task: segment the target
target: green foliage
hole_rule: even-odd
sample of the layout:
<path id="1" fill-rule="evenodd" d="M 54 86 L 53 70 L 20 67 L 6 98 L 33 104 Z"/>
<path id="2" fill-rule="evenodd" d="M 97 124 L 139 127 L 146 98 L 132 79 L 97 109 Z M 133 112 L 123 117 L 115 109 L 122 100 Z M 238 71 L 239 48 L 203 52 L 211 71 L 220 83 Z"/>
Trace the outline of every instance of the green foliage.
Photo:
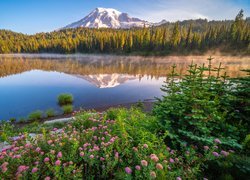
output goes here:
<path id="1" fill-rule="evenodd" d="M 71 104 L 73 103 L 73 95 L 72 94 L 64 93 L 65 94 L 60 94 L 58 97 L 58 104 L 61 106 Z"/>
<path id="2" fill-rule="evenodd" d="M 55 115 L 55 111 L 53 109 L 49 109 L 45 112 L 47 117 L 54 117 Z"/>
<path id="3" fill-rule="evenodd" d="M 73 112 L 73 106 L 71 105 L 66 105 L 62 106 L 63 113 L 65 114 L 69 114 Z"/>
<path id="4" fill-rule="evenodd" d="M 8 138 L 14 135 L 14 125 L 8 122 L 1 122 L 0 127 L 0 142 L 3 141 L 8 141 Z"/>
<path id="5" fill-rule="evenodd" d="M 206 168 L 203 175 L 209 179 L 217 179 L 221 180 L 234 179 L 240 179 L 245 180 L 249 179 L 250 173 L 250 160 L 249 156 L 243 155 L 232 154 L 226 158 L 224 158 L 208 161 L 206 162 L 207 170 Z"/>
<path id="6" fill-rule="evenodd" d="M 52 53 L 74 53 L 78 52 L 83 53 L 125 53 L 154 54 L 183 53 L 197 53 L 197 51 L 201 53 L 210 50 L 219 50 L 226 52 L 232 52 L 237 53 L 241 52 L 245 53 L 249 53 L 249 34 L 250 29 L 249 21 L 243 19 L 243 11 L 240 11 L 234 21 L 209 21 L 200 19 L 196 20 L 188 20 L 176 23 L 167 23 L 157 27 L 126 29 L 91 29 L 87 28 L 67 29 L 46 33 L 40 33 L 33 35 L 26 35 L 9 31 L 3 30 L 0 31 L 0 53 L 41 53 L 45 52 Z M 193 27 L 189 27 L 191 23 Z"/>
<path id="7" fill-rule="evenodd" d="M 30 122 L 35 121 L 42 119 L 42 116 L 43 112 L 39 110 L 38 110 L 36 111 L 35 111 L 31 113 L 28 115 L 28 119 Z"/>
<path id="8" fill-rule="evenodd" d="M 162 128 L 168 132 L 168 137 L 178 144 L 194 143 L 198 145 L 212 144 L 214 138 L 219 138 L 222 142 L 222 144 L 228 147 L 241 148 L 239 142 L 240 138 L 239 135 L 241 132 L 245 132 L 245 129 L 239 128 L 238 122 L 233 122 L 230 120 L 232 115 L 228 114 L 232 110 L 230 102 L 236 98 L 230 93 L 232 85 L 227 79 L 226 74 L 221 75 L 221 65 L 216 68 L 212 68 L 211 62 L 212 58 L 208 58 L 209 62 L 208 66 L 203 65 L 199 66 L 191 64 L 187 73 L 179 82 L 177 78 L 178 76 L 175 71 L 175 66 L 173 66 L 173 71 L 161 89 L 166 94 L 155 104 L 154 113 L 158 118 L 162 126 Z"/>
<path id="9" fill-rule="evenodd" d="M 246 152 L 246 153 L 250 154 L 250 134 L 248 134 L 245 139 L 243 143 L 243 147 Z"/>

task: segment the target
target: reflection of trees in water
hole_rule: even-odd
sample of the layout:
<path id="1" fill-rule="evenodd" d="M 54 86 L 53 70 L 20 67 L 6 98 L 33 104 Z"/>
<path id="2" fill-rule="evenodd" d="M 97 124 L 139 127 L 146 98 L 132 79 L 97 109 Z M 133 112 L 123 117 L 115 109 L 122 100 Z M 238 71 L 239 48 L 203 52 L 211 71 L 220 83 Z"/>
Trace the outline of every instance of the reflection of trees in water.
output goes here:
<path id="1" fill-rule="evenodd" d="M 125 57 L 110 57 L 95 59 L 88 57 L 83 60 L 71 58 L 72 59 L 49 59 L 17 57 L 0 57 L 0 77 L 16 74 L 31 70 L 36 69 L 47 71 L 54 71 L 63 72 L 69 74 L 89 75 L 98 74 L 113 74 L 113 73 L 134 75 L 140 75 L 140 77 L 147 76 L 151 78 L 156 78 L 163 77 L 170 73 L 171 67 L 174 63 L 177 64 L 177 70 L 180 74 L 184 73 L 188 66 L 192 61 L 192 59 L 184 59 L 182 60 L 173 58 L 173 59 L 156 58 L 154 57 L 149 58 L 137 57 L 133 58 Z M 249 64 L 245 63 L 240 60 L 236 62 L 231 60 L 222 60 L 223 65 L 225 69 L 230 77 L 244 76 L 246 73 L 238 71 L 241 69 L 245 69 L 249 68 Z M 199 64 L 206 63 L 206 61 L 197 59 L 193 62 Z M 215 65 L 219 63 L 215 61 Z M 245 62 L 249 62 L 249 59 Z"/>

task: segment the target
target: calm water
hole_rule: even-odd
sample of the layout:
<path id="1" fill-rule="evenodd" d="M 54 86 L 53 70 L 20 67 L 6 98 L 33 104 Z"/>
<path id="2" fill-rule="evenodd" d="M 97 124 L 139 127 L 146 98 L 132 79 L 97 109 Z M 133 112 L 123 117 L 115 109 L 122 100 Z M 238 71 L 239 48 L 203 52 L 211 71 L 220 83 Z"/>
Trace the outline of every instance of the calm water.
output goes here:
<path id="1" fill-rule="evenodd" d="M 75 99 L 74 104 L 74 108 L 96 108 L 134 102 L 151 99 L 162 96 L 160 88 L 167 75 L 170 71 L 173 63 L 177 64 L 177 71 L 183 73 L 192 60 L 199 64 L 206 63 L 205 57 L 178 57 L 167 57 L 169 58 L 151 57 L 147 58 L 141 57 L 101 56 L 75 56 L 27 55 L 2 55 L 0 58 L 0 120 L 4 120 L 15 117 L 16 118 L 26 117 L 31 111 L 40 110 L 44 111 L 50 108 L 54 109 L 59 113 L 61 112 L 57 102 L 57 96 L 61 93 L 72 93 Z M 250 63 L 249 58 L 240 58 L 218 57 L 215 61 L 215 66 L 221 61 L 231 77 L 244 76 L 244 74 L 238 70 L 250 68 Z"/>

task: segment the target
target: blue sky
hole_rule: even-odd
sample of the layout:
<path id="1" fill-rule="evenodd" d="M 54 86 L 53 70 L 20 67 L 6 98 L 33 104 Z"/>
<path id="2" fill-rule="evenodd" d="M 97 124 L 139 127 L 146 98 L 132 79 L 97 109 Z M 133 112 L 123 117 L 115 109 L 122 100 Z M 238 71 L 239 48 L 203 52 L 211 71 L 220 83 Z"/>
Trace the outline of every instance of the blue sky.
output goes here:
<path id="1" fill-rule="evenodd" d="M 227 19 L 233 19 L 240 9 L 243 9 L 245 16 L 250 16 L 250 0 L 0 0 L 0 29 L 8 29 L 13 31 L 31 34 L 39 32 L 45 32 L 52 31 L 78 20 L 82 18 L 95 8 L 98 7 L 114 8 L 122 12 L 126 12 L 131 16 L 137 17 L 152 22 L 158 22 L 164 19 L 172 21 L 187 19 L 206 18 L 210 20 Z"/>

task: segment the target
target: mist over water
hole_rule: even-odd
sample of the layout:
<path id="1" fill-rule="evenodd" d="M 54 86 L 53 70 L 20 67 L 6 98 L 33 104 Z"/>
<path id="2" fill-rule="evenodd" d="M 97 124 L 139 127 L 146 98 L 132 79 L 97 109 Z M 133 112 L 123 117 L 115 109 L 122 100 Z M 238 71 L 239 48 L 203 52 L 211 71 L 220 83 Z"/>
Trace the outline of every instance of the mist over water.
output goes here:
<path id="1" fill-rule="evenodd" d="M 171 65 L 177 64 L 177 72 L 183 75 L 191 62 L 201 65 L 207 61 L 208 56 L 185 56 L 177 57 L 173 56 L 163 57 L 120 56 L 98 55 L 61 55 L 41 54 L 37 55 L 29 54 L 24 55 L 0 55 L 0 120 L 4 120 L 15 117 L 16 118 L 26 117 L 29 113 L 36 110 L 40 110 L 45 111 L 51 107 L 60 113 L 60 109 L 57 103 L 57 96 L 61 93 L 72 93 L 75 99 L 74 104 L 74 108 L 95 108 L 127 103 L 131 103 L 147 99 L 153 99 L 162 95 L 160 88 L 167 76 L 171 71 Z M 218 66 L 220 61 L 230 77 L 243 76 L 247 74 L 238 70 L 250 68 L 250 57 L 242 57 L 215 56 L 213 62 L 213 66 Z"/>

